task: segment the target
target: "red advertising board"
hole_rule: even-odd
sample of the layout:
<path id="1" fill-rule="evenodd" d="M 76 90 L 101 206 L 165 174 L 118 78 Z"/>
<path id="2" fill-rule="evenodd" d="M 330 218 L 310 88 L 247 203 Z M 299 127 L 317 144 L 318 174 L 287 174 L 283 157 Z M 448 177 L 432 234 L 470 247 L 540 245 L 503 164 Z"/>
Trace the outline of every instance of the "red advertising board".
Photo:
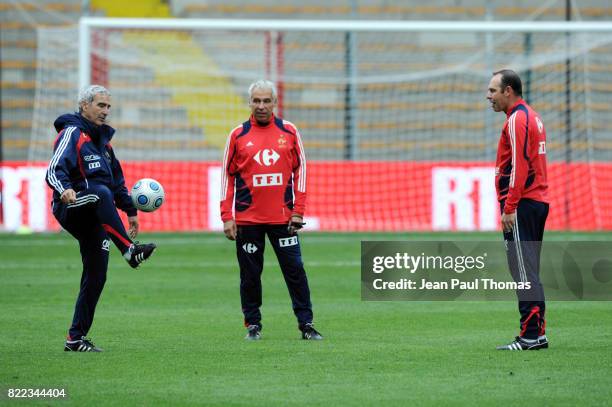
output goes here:
<path id="1" fill-rule="evenodd" d="M 308 180 L 307 223 L 310 230 L 339 231 L 425 231 L 446 230 L 469 231 L 499 229 L 499 211 L 494 188 L 494 168 L 492 163 L 446 162 L 312 162 L 308 165 Z M 219 215 L 220 164 L 211 162 L 123 162 L 127 183 L 131 185 L 140 178 L 151 177 L 162 183 L 166 192 L 166 201 L 161 209 L 153 213 L 141 213 L 140 218 L 143 231 L 192 231 L 219 230 L 221 226 Z M 547 229 L 587 231 L 612 229 L 612 163 L 550 163 L 548 167 L 550 208 Z M 2 191 L 1 229 L 10 231 L 24 229 L 39 231 L 58 230 L 58 226 L 50 212 L 50 191 L 44 180 L 46 163 L 3 162 L 0 176 Z"/>

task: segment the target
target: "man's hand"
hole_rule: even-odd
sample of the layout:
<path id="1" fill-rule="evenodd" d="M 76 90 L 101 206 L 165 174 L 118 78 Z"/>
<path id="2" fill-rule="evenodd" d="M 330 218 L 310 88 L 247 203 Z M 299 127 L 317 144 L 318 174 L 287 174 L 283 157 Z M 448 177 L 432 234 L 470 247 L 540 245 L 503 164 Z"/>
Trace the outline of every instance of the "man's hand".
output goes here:
<path id="1" fill-rule="evenodd" d="M 501 219 L 502 228 L 504 232 L 510 232 L 514 229 L 516 220 L 516 212 L 514 212 L 510 214 L 503 213 Z"/>
<path id="2" fill-rule="evenodd" d="M 60 197 L 61 201 L 65 204 L 75 203 L 76 201 L 76 193 L 73 189 L 69 188 L 69 189 L 64 190 Z"/>
<path id="3" fill-rule="evenodd" d="M 135 239 L 137 237 L 139 230 L 139 222 L 137 216 L 130 216 L 132 217 L 128 217 L 128 221 L 129 225 L 128 234 L 129 235 L 131 239 Z"/>
<path id="4" fill-rule="evenodd" d="M 290 235 L 295 235 L 299 229 L 301 229 L 305 224 L 302 217 L 298 215 L 292 215 L 289 221 L 288 225 L 288 229 L 287 229 Z"/>
<path id="5" fill-rule="evenodd" d="M 226 237 L 230 240 L 235 240 L 237 235 L 237 226 L 235 221 L 234 219 L 224 222 L 224 227 L 223 229 Z"/>

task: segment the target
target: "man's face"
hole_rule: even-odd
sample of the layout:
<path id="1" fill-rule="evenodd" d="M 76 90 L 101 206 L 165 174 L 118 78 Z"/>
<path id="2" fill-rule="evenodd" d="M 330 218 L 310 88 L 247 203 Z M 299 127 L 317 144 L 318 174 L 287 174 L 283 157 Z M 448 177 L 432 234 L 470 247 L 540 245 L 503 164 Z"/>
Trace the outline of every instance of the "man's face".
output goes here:
<path id="1" fill-rule="evenodd" d="M 263 89 L 255 88 L 253 91 L 249 104 L 252 113 L 258 123 L 264 125 L 269 123 L 273 113 L 273 111 L 276 106 L 277 101 L 273 97 L 271 89 Z"/>
<path id="2" fill-rule="evenodd" d="M 85 103 L 81 105 L 81 115 L 91 122 L 99 126 L 105 124 L 107 117 L 110 112 L 111 103 L 111 99 L 109 95 L 103 94 L 96 94 L 92 102 L 90 103 Z"/>
<path id="3" fill-rule="evenodd" d="M 508 86 L 504 91 L 501 87 L 501 74 L 497 74 L 492 77 L 488 86 L 487 97 L 491 104 L 492 109 L 496 112 L 505 112 L 508 107 L 508 101 L 510 96 Z"/>

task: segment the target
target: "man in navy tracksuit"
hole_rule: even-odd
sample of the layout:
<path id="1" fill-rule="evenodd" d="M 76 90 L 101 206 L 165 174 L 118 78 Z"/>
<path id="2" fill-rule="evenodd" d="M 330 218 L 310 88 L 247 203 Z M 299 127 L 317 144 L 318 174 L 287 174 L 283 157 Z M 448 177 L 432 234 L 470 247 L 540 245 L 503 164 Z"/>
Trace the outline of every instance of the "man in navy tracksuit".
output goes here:
<path id="1" fill-rule="evenodd" d="M 150 256 L 157 247 L 153 244 L 137 244 L 131 240 L 137 236 L 139 223 L 136 210 L 127 191 L 121 167 L 113 152 L 110 142 L 115 130 L 105 123 L 111 107 L 111 95 L 103 86 L 91 85 L 80 92 L 78 102 L 80 112 L 73 114 L 64 114 L 55 121 L 54 126 L 59 133 L 54 146 L 54 152 L 47 171 L 46 181 L 53 190 L 52 212 L 62 227 L 78 240 L 83 264 L 82 277 L 73 319 L 65 345 L 65 351 L 101 352 L 86 336 L 92 324 L 96 306 L 106 279 L 110 245 L 109 237 L 134 269 Z M 117 211 L 117 207 L 128 214 L 129 230 L 128 234 Z"/>

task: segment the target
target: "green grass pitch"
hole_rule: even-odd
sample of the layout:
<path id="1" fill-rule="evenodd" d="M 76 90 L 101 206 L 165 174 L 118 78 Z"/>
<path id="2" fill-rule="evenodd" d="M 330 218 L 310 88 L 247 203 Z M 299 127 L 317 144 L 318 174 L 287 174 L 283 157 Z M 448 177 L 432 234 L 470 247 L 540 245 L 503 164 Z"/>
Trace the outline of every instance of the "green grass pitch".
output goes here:
<path id="1" fill-rule="evenodd" d="M 81 272 L 80 259 L 75 241 L 66 235 L 0 236 L 0 405 L 157 405 L 278 406 L 451 405 L 607 405 L 612 398 L 612 350 L 612 302 L 552 302 L 547 305 L 548 333 L 552 348 L 537 352 L 495 352 L 494 346 L 509 341 L 517 332 L 517 314 L 515 302 L 362 302 L 360 298 L 360 239 L 456 239 L 466 235 L 398 234 L 381 235 L 305 233 L 302 238 L 303 255 L 311 287 L 316 324 L 326 339 L 320 342 L 301 341 L 286 288 L 269 243 L 264 274 L 263 339 L 258 342 L 245 342 L 238 292 L 239 281 L 233 244 L 219 234 L 171 234 L 142 236 L 140 240 L 157 242 L 159 248 L 153 258 L 136 271 L 129 268 L 116 250 L 112 249 L 108 278 L 90 336 L 106 352 L 98 354 L 63 353 L 63 340 L 71 318 Z M 8 400 L 8 388 L 66 388 L 66 401 Z M 546 239 L 612 239 L 610 234 L 585 235 L 548 233 Z M 471 238 L 499 239 L 497 234 L 467 235 Z"/>

